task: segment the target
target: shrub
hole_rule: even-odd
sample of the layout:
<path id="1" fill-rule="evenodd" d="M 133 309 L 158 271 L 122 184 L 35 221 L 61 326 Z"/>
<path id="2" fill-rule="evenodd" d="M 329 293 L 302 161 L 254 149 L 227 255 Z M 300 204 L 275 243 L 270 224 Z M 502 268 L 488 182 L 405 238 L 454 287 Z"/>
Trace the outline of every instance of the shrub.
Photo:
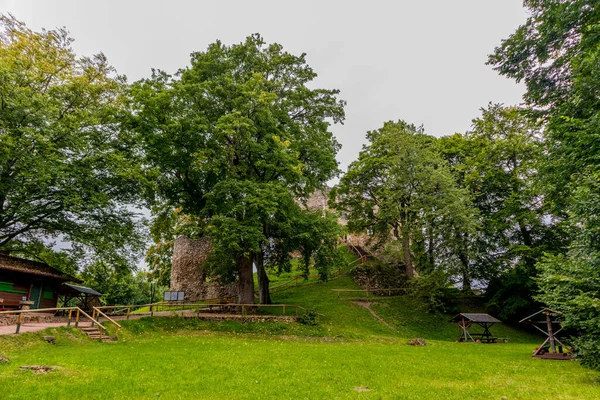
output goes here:
<path id="1" fill-rule="evenodd" d="M 319 316 L 317 312 L 313 310 L 308 310 L 298 318 L 298 322 L 305 325 L 310 326 L 318 326 L 320 323 Z"/>

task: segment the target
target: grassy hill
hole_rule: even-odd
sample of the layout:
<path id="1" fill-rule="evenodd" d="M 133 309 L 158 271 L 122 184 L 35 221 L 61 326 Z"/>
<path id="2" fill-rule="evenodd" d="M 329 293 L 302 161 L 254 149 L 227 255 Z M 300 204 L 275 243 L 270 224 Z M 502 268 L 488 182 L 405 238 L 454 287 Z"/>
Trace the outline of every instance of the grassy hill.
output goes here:
<path id="1" fill-rule="evenodd" d="M 274 302 L 294 304 L 313 309 L 325 315 L 317 327 L 298 324 L 272 323 L 209 322 L 177 318 L 145 318 L 125 323 L 118 343 L 98 343 L 89 341 L 73 330 L 65 328 L 50 330 L 57 338 L 57 345 L 46 344 L 41 338 L 42 333 L 0 337 L 0 352 L 12 359 L 9 364 L 0 364 L 0 385 L 5 388 L 1 399 L 39 398 L 44 399 L 142 399 L 157 398 L 180 399 L 355 399 L 440 399 L 549 399 L 600 399 L 599 375 L 572 362 L 531 359 L 531 351 L 541 341 L 539 337 L 502 324 L 492 331 L 499 336 L 511 338 L 510 343 L 492 344 L 456 343 L 456 327 L 448 321 L 452 315 L 426 313 L 416 299 L 408 297 L 385 298 L 370 303 L 370 309 L 349 300 L 338 300 L 334 288 L 357 289 L 356 284 L 348 277 L 325 282 L 309 283 L 275 295 Z M 32 364 L 60 366 L 57 371 L 43 375 L 20 370 L 19 366 Z M 424 347 L 408 346 L 407 338 L 424 337 L 429 343 Z"/>

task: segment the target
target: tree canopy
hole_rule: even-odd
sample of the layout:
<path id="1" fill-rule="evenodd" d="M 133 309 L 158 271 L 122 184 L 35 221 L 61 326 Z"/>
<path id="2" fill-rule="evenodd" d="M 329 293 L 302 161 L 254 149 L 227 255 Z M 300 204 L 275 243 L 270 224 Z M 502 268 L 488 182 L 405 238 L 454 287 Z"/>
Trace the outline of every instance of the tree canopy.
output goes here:
<path id="1" fill-rule="evenodd" d="M 118 118 L 122 108 L 125 80 L 118 76 L 102 53 L 89 57 L 78 57 L 71 48 L 72 40 L 65 29 L 34 32 L 11 16 L 1 15 L 0 23 L 0 250 L 11 251 L 30 257 L 41 258 L 59 268 L 65 268 L 65 257 L 51 255 L 53 243 L 60 242 L 63 255 L 80 260 L 101 259 L 122 266 L 129 266 L 143 246 L 135 213 L 129 205 L 137 200 L 142 176 L 138 174 L 136 159 L 129 151 L 130 140 L 120 130 Z"/>
<path id="2" fill-rule="evenodd" d="M 414 277 L 418 271 L 429 272 L 441 263 L 447 268 L 450 260 L 457 255 L 460 239 L 454 232 L 472 232 L 475 227 L 474 212 L 467 191 L 458 187 L 438 148 L 435 137 L 424 134 L 423 128 L 402 121 L 385 123 L 382 128 L 367 133 L 369 144 L 364 146 L 357 161 L 351 164 L 331 196 L 337 208 L 347 213 L 349 230 L 357 232 L 367 231 L 374 233 L 372 241 L 375 247 L 388 246 L 397 247 L 401 256 L 400 262 L 408 277 Z"/>
<path id="3" fill-rule="evenodd" d="M 312 89 L 309 84 L 317 75 L 306 62 L 304 54 L 298 56 L 285 52 L 280 44 L 267 45 L 259 35 L 252 35 L 240 44 L 227 46 L 219 42 L 210 45 L 206 51 L 192 53 L 190 66 L 172 76 L 160 71 L 154 71 L 152 77 L 136 83 L 131 90 L 133 99 L 130 126 L 137 134 L 156 182 L 155 204 L 165 202 L 203 221 L 203 233 L 212 237 L 213 255 L 210 264 L 218 274 L 235 276 L 240 282 L 240 302 L 253 303 L 252 264 L 256 263 L 260 271 L 265 248 L 279 241 L 273 236 L 285 231 L 275 228 L 293 217 L 300 208 L 295 199 L 305 198 L 339 172 L 335 156 L 340 146 L 329 131 L 330 122 L 342 122 L 344 118 L 344 102 L 338 99 L 336 90 Z"/>
<path id="4" fill-rule="evenodd" d="M 488 60 L 502 74 L 527 84 L 526 100 L 531 107 L 534 115 L 545 122 L 546 151 L 547 157 L 542 170 L 548 200 L 554 205 L 555 213 L 566 219 L 565 224 L 572 240 L 565 254 L 548 254 L 538 266 L 541 272 L 539 299 L 552 308 L 564 312 L 564 325 L 577 333 L 576 345 L 583 362 L 600 369 L 600 347 L 598 343 L 600 311 L 597 305 L 600 299 L 597 288 L 599 259 L 598 227 L 600 164 L 598 160 L 600 100 L 598 94 L 600 86 L 600 9 L 596 1 L 588 0 L 563 1 L 555 0 L 529 0 L 524 2 L 531 14 L 526 23 L 500 45 Z"/>

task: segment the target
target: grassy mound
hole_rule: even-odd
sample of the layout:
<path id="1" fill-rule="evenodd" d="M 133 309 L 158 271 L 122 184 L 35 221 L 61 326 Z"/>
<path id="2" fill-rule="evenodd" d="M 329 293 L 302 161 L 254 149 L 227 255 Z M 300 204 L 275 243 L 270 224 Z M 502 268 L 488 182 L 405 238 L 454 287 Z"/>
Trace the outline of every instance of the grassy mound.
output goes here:
<path id="1" fill-rule="evenodd" d="M 512 338 L 509 344 L 493 344 L 455 343 L 456 327 L 448 322 L 450 314 L 430 314 L 412 297 L 381 298 L 368 304 L 338 299 L 334 288 L 356 289 L 357 285 L 348 277 L 325 282 L 310 283 L 275 295 L 274 302 L 294 304 L 313 309 L 325 315 L 318 326 L 276 322 L 256 323 L 198 321 L 176 317 L 159 317 L 125 321 L 117 343 L 92 342 L 71 329 L 61 328 L 39 333 L 0 337 L 0 355 L 5 354 L 12 361 L 0 365 L 0 385 L 6 388 L 1 399 L 41 398 L 46 399 L 140 399 L 157 398 L 180 399 L 213 399 L 352 398 L 453 399 L 512 398 L 535 399 L 560 398 L 600 398 L 599 374 L 582 368 L 577 362 L 555 362 L 530 358 L 533 348 L 541 342 L 540 338 L 501 323 L 492 331 L 499 336 Z M 44 365 L 61 367 L 52 372 L 41 375 L 19 369 L 20 365 Z M 408 346 L 408 338 L 426 338 L 427 347 Z M 47 333 L 57 337 L 57 345 L 47 344 L 41 337 Z"/>

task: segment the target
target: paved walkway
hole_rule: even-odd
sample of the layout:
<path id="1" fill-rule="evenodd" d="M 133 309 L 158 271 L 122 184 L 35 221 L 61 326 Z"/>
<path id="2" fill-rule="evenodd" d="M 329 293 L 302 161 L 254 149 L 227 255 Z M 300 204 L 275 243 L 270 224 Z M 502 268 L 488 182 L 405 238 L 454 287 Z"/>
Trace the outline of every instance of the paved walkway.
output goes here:
<path id="1" fill-rule="evenodd" d="M 67 321 L 61 321 L 59 322 L 29 322 L 21 324 L 20 333 L 35 332 L 50 328 L 60 327 L 69 325 Z M 179 311 L 166 311 L 154 312 L 154 316 L 171 316 L 174 314 L 185 315 L 185 316 L 198 314 L 194 310 Z M 0 326 L 0 335 L 16 334 L 16 325 L 9 325 L 7 326 Z M 141 313 L 139 314 L 130 314 L 130 319 L 139 319 L 146 316 L 150 316 L 150 313 Z M 92 324 L 87 319 L 83 318 L 79 324 L 79 327 L 88 327 Z M 119 316 L 111 316 L 111 319 L 118 321 L 119 320 L 125 320 L 127 317 L 123 315 Z M 100 318 L 99 322 L 105 326 L 106 318 Z M 75 322 L 71 321 L 71 326 L 74 327 Z"/>
<path id="2" fill-rule="evenodd" d="M 294 317 L 285 317 L 273 315 L 248 315 L 244 316 L 237 314 L 199 313 L 195 310 L 175 310 L 171 311 L 166 311 L 154 312 L 154 316 L 164 316 L 168 317 L 176 314 L 188 318 L 197 318 L 216 321 L 231 320 L 246 320 L 255 321 L 278 320 L 289 321 L 294 319 Z M 68 322 L 66 320 L 59 322 L 29 322 L 21 324 L 20 333 L 35 332 L 50 328 L 67 326 Z M 6 326 L 0 326 L 0 335 L 8 335 L 16 333 L 16 325 L 10 325 Z M 129 319 L 139 319 L 143 317 L 150 316 L 150 313 L 141 313 L 139 314 L 130 314 Z M 79 327 L 88 327 L 92 324 L 86 318 L 82 318 Z M 111 319 L 118 321 L 127 319 L 124 314 L 119 316 L 111 316 Z M 105 318 L 100 318 L 99 322 L 105 326 L 107 321 Z M 71 327 L 74 327 L 74 321 L 71 321 Z"/>

